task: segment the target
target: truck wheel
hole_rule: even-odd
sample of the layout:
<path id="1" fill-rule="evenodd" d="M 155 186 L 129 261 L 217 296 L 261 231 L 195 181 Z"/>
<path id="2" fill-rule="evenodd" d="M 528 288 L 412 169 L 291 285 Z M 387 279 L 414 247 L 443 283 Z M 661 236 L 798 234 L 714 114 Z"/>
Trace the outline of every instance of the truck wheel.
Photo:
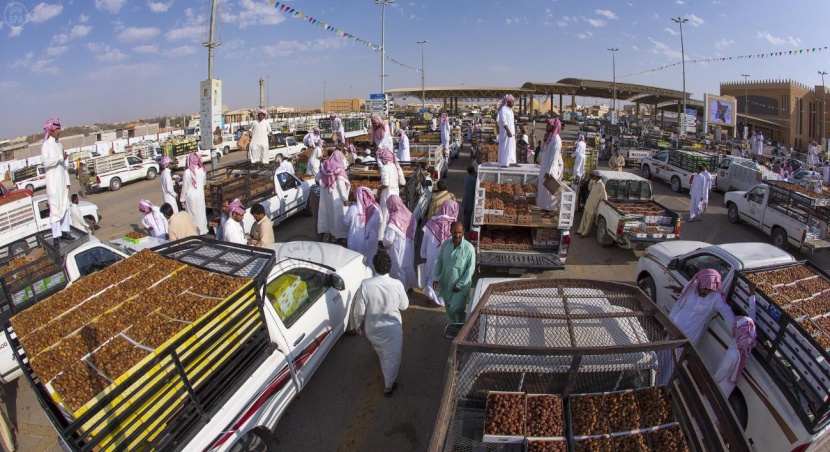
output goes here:
<path id="1" fill-rule="evenodd" d="M 642 169 L 642 177 L 646 179 L 651 179 L 651 173 L 649 165 L 645 165 Z"/>
<path id="2" fill-rule="evenodd" d="M 313 213 L 311 204 L 310 200 L 307 200 L 305 207 L 303 211 L 304 216 L 309 217 L 313 216 Z"/>
<path id="3" fill-rule="evenodd" d="M 650 300 L 656 303 L 656 288 L 655 283 L 652 277 L 648 276 L 638 281 L 638 286 L 646 295 Z"/>
<path id="4" fill-rule="evenodd" d="M 226 155 L 230 152 L 230 150 L 229 146 L 225 146 L 223 149 L 223 154 Z"/>
<path id="5" fill-rule="evenodd" d="M 772 239 L 773 245 L 783 250 L 787 250 L 789 244 L 787 234 L 783 228 L 777 227 L 772 230 Z"/>
<path id="6" fill-rule="evenodd" d="M 109 187 L 111 191 L 117 191 L 121 186 L 121 180 L 118 178 L 113 178 L 110 183 Z"/>
<path id="7" fill-rule="evenodd" d="M 156 177 L 157 173 L 157 171 L 153 168 L 149 168 L 147 172 L 146 180 L 152 180 Z"/>
<path id="8" fill-rule="evenodd" d="M 613 243 L 612 239 L 608 236 L 607 229 L 606 220 L 601 217 L 598 219 L 597 230 L 597 238 L 598 244 L 602 247 L 608 247 Z"/>
<path id="9" fill-rule="evenodd" d="M 276 154 L 275 159 L 276 160 L 274 160 L 276 164 L 280 164 L 282 162 L 283 158 L 281 154 Z"/>
<path id="10" fill-rule="evenodd" d="M 748 423 L 748 409 L 746 400 L 741 391 L 736 387 L 732 392 L 728 399 L 728 401 L 734 412 L 742 428 L 745 429 Z"/>
<path id="11" fill-rule="evenodd" d="M 10 246 L 9 251 L 10 255 L 13 256 L 19 254 L 28 250 L 30 245 L 24 240 L 15 243 Z"/>
<path id="12" fill-rule="evenodd" d="M 727 217 L 728 221 L 733 224 L 737 224 L 738 223 L 740 218 L 739 216 L 739 212 L 737 206 L 734 204 L 730 203 L 728 206 Z"/>
<path id="13" fill-rule="evenodd" d="M 673 192 L 680 193 L 682 189 L 681 182 L 679 178 L 680 177 L 674 176 L 671 179 L 671 188 Z"/>

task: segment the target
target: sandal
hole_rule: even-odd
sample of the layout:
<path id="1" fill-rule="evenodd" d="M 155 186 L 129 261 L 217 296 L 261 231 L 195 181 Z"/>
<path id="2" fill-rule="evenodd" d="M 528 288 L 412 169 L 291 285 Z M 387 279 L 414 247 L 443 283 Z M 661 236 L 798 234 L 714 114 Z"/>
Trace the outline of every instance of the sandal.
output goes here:
<path id="1" fill-rule="evenodd" d="M 398 383 L 396 382 L 394 382 L 391 388 L 386 388 L 384 391 L 385 398 L 386 397 L 391 397 L 397 388 L 398 387 Z"/>

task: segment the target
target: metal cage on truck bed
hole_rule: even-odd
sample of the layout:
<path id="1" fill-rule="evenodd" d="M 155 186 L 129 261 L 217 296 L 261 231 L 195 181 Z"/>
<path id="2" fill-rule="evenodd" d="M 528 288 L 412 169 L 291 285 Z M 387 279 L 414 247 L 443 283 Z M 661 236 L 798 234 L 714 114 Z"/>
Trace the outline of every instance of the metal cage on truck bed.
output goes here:
<path id="1" fill-rule="evenodd" d="M 275 192 L 274 177 L 277 168 L 274 164 L 266 165 L 258 163 L 244 162 L 227 166 L 214 170 L 208 171 L 206 179 L 206 207 L 212 210 L 213 214 L 218 218 L 222 212 L 222 199 L 239 199 L 244 205 L 249 207 L 256 203 L 261 202 L 273 196 Z"/>
<path id="2" fill-rule="evenodd" d="M 159 255 L 211 272 L 250 279 L 230 296 L 220 301 L 215 308 L 170 339 L 78 410 L 68 414 L 65 407 L 55 401 L 46 384 L 33 369 L 10 324 L 5 324 L 6 333 L 15 355 L 46 414 L 68 449 L 73 451 L 134 450 L 179 450 L 209 421 L 272 351 L 261 299 L 258 295 L 275 260 L 274 250 L 229 244 L 202 238 L 187 238 L 154 248 Z"/>
<path id="3" fill-rule="evenodd" d="M 830 297 L 827 292 L 809 295 L 801 289 L 805 298 L 793 300 L 786 306 L 774 301 L 793 287 L 804 288 L 813 287 L 807 280 L 822 280 L 825 286 L 830 286 L 830 276 L 807 261 L 739 272 L 730 290 L 730 297 L 736 306 L 747 316 L 750 295 L 748 282 L 752 280 L 756 285 L 757 310 L 755 319 L 758 338 L 753 353 L 758 362 L 768 371 L 799 417 L 806 429 L 813 435 L 830 425 L 830 336 L 830 331 L 814 324 L 813 320 L 822 318 L 830 313 Z M 786 280 L 781 283 L 765 283 L 764 273 L 779 271 L 786 274 Z M 796 272 L 806 268 L 809 272 Z M 804 306 L 811 302 L 813 307 Z M 808 331 L 811 326 L 814 330 Z"/>
<path id="4" fill-rule="evenodd" d="M 493 436 L 487 409 L 490 395 L 495 391 L 513 392 L 522 396 L 555 395 L 562 401 L 562 409 L 557 421 L 561 426 L 561 435 L 543 440 L 568 444 L 566 450 L 574 450 L 576 442 L 597 440 L 620 445 L 635 438 L 649 444 L 666 430 L 681 431 L 690 451 L 749 450 L 747 441 L 727 402 L 690 343 L 665 315 L 636 288 L 625 284 L 563 279 L 519 280 L 490 284 L 452 345 L 446 372 L 446 383 L 429 451 L 472 451 L 525 450 L 520 447 L 534 441 L 529 422 L 524 432 L 510 437 Z M 584 432 L 581 402 L 589 398 L 597 400 L 630 399 L 627 416 L 621 418 L 613 409 L 597 411 L 598 430 Z M 663 394 L 663 416 L 656 420 L 640 395 L 651 391 Z"/>

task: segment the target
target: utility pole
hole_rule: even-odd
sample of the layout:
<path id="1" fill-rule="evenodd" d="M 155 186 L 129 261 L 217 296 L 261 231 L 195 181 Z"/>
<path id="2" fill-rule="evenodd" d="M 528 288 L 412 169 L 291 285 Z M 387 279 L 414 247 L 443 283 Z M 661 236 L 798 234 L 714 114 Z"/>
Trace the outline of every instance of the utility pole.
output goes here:
<path id="1" fill-rule="evenodd" d="M 748 85 L 748 80 L 749 74 L 740 74 L 745 80 L 745 116 L 744 139 L 748 138 Z"/>
<path id="2" fill-rule="evenodd" d="M 424 59 L 424 45 L 430 42 L 426 40 L 421 40 L 416 43 L 421 45 L 422 62 L 421 67 L 422 94 L 422 109 L 425 109 L 425 82 Z"/>
<path id="3" fill-rule="evenodd" d="M 264 76 L 261 75 L 260 79 L 259 80 L 259 108 L 264 108 L 265 98 L 265 81 Z"/>
<path id="4" fill-rule="evenodd" d="M 616 82 L 615 59 L 615 54 L 620 48 L 608 48 L 607 50 L 611 52 L 612 54 L 613 93 L 613 100 L 611 112 L 612 112 L 612 125 L 616 125 L 616 94 L 617 96 L 616 89 Z"/>
<path id="5" fill-rule="evenodd" d="M 212 0 L 209 21 L 209 34 L 207 42 L 203 42 L 203 46 L 208 48 L 208 75 L 207 80 L 202 81 L 200 85 L 200 138 L 201 148 L 210 150 L 212 169 L 216 169 L 218 165 L 218 158 L 213 150 L 214 130 L 222 125 L 222 84 L 220 80 L 214 78 L 214 58 L 215 48 L 221 44 L 215 38 L 215 28 L 218 11 L 218 0 Z"/>
<path id="6" fill-rule="evenodd" d="M 828 74 L 826 71 L 819 71 L 818 73 L 822 78 L 823 103 L 822 114 L 823 114 L 822 121 L 822 151 L 826 154 L 826 118 L 826 90 L 825 85 L 824 76 Z"/>
<path id="7" fill-rule="evenodd" d="M 323 84 L 323 106 L 321 112 L 321 113 L 325 113 L 326 109 L 325 102 L 326 104 L 326 83 L 327 83 L 324 79 Z"/>
<path id="8" fill-rule="evenodd" d="M 395 3 L 395 0 L 375 0 L 375 4 L 380 4 L 382 7 L 382 28 L 381 51 L 381 93 L 385 93 L 385 28 L 385 9 L 388 4 Z"/>
<path id="9" fill-rule="evenodd" d="M 680 28 L 681 46 L 682 70 L 683 109 L 682 116 L 685 120 L 686 110 L 686 97 L 687 99 L 686 91 L 685 68 L 685 56 L 683 34 L 682 24 L 688 22 L 688 19 L 683 19 L 679 17 L 675 18 L 671 18 L 672 21 L 678 24 Z M 680 136 L 685 136 L 685 124 L 680 124 Z"/>

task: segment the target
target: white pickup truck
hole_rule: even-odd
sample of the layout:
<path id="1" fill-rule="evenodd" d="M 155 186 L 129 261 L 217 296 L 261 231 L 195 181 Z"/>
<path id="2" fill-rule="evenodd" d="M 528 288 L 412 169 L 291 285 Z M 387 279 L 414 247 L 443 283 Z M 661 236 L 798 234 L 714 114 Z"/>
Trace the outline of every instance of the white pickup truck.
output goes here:
<path id="1" fill-rule="evenodd" d="M 45 194 L 31 196 L 26 192 L 13 194 L 0 200 L 0 248 L 7 247 L 12 255 L 24 251 L 34 245 L 33 234 L 50 229 L 51 225 L 47 198 Z M 101 217 L 95 204 L 85 201 L 79 201 L 78 206 L 82 214 L 92 227 L 99 222 Z M 1 248 L 0 255 L 4 252 Z"/>
<path id="2" fill-rule="evenodd" d="M 116 379 L 108 384 L 103 398 L 91 398 L 80 411 L 65 408 L 65 401 L 49 397 L 56 387 L 44 384 L 43 378 L 27 364 L 24 374 L 68 450 L 246 450 L 261 437 L 273 431 L 288 405 L 307 384 L 336 341 L 350 328 L 354 297 L 361 282 L 373 274 L 359 253 L 334 245 L 315 242 L 289 242 L 262 249 L 198 238 L 188 238 L 157 247 L 148 255 L 130 257 L 111 267 L 114 273 L 144 268 L 144 263 L 135 268 L 134 259 L 163 259 L 175 266 L 188 265 L 185 271 L 210 273 L 206 277 L 244 285 L 238 289 L 177 333 Z M 17 324 L 14 318 L 5 327 L 17 360 L 28 363 L 30 358 L 11 326 Z M 200 289 L 195 287 L 172 297 L 194 298 Z M 93 284 L 92 278 L 83 278 L 74 285 Z M 81 300 L 81 306 L 94 300 Z M 126 280 L 112 282 L 119 286 Z"/>
<path id="3" fill-rule="evenodd" d="M 143 179 L 151 180 L 155 178 L 159 171 L 159 164 L 153 160 L 143 160 L 134 156 L 128 156 L 121 154 L 113 154 L 92 159 L 89 160 L 86 166 L 91 175 L 91 188 L 96 189 L 103 188 L 107 188 L 112 191 L 117 191 L 125 183 Z"/>
<path id="4" fill-rule="evenodd" d="M 283 160 L 290 159 L 302 151 L 306 149 L 306 147 L 301 141 L 299 142 L 292 136 L 280 134 L 273 134 L 269 136 L 269 143 L 268 156 L 269 162 L 272 161 L 279 163 Z"/>
<path id="5" fill-rule="evenodd" d="M 749 159 L 729 155 L 723 158 L 715 171 L 711 171 L 715 176 L 712 188 L 722 192 L 726 192 L 734 190 L 749 190 L 757 184 L 766 180 L 780 180 L 782 177 Z"/>
<path id="6" fill-rule="evenodd" d="M 745 222 L 771 236 L 773 245 L 786 250 L 789 246 L 808 252 L 814 252 L 830 248 L 830 241 L 828 237 L 828 224 L 830 224 L 830 198 L 825 194 L 817 194 L 798 185 L 780 181 L 769 181 L 756 185 L 748 191 L 737 191 L 729 192 L 724 195 L 724 205 L 727 209 L 727 219 L 732 223 Z"/>
<path id="7" fill-rule="evenodd" d="M 18 190 L 26 189 L 33 192 L 38 189 L 45 188 L 46 184 L 45 167 L 41 166 L 30 167 L 12 172 L 12 179 L 14 183 L 14 188 Z"/>
<path id="8" fill-rule="evenodd" d="M 719 164 L 719 156 L 686 149 L 669 149 L 660 151 L 655 154 L 644 157 L 640 165 L 642 176 L 647 179 L 656 178 L 670 183 L 672 191 L 676 192 L 687 191 L 691 186 L 692 179 L 698 165 L 705 164 L 708 170 L 712 171 Z"/>
<path id="9" fill-rule="evenodd" d="M 759 284 L 756 323 L 758 342 L 729 400 L 744 429 L 747 438 L 758 450 L 781 451 L 826 451 L 830 418 L 827 395 L 829 378 L 827 352 L 812 344 L 814 338 L 806 338 L 802 328 L 796 326 L 792 318 L 804 320 L 799 308 L 792 309 L 792 317 L 770 301 L 764 290 L 774 293 L 784 290 L 776 288 L 782 283 L 799 285 L 798 277 L 779 277 L 776 286 Z M 744 273 L 788 269 L 796 274 L 806 270 L 817 271 L 814 267 L 798 262 L 786 252 L 766 243 L 733 243 L 717 245 L 693 241 L 673 241 L 650 246 L 638 262 L 635 278 L 638 286 L 667 314 L 679 296 L 680 291 L 700 269 L 714 269 L 722 275 L 722 288 L 731 306 L 746 315 L 748 311 L 748 287 Z M 698 352 L 711 373 L 717 369 L 726 349 L 733 341 L 731 329 L 719 314 L 710 323 Z M 805 275 L 809 279 L 830 285 L 826 273 L 819 273 L 819 277 Z M 815 305 L 821 310 L 812 313 L 823 315 L 829 310 L 826 304 Z M 802 300 L 804 305 L 810 305 L 809 300 Z"/>
<path id="10" fill-rule="evenodd" d="M 260 202 L 264 206 L 266 216 L 271 219 L 273 225 L 275 226 L 302 211 L 307 217 L 312 215 L 310 199 L 311 188 L 308 181 L 302 180 L 293 175 L 283 172 L 275 172 L 274 177 L 274 187 L 273 196 Z M 250 212 L 250 204 L 243 217 L 243 231 L 250 231 L 255 221 Z"/>

